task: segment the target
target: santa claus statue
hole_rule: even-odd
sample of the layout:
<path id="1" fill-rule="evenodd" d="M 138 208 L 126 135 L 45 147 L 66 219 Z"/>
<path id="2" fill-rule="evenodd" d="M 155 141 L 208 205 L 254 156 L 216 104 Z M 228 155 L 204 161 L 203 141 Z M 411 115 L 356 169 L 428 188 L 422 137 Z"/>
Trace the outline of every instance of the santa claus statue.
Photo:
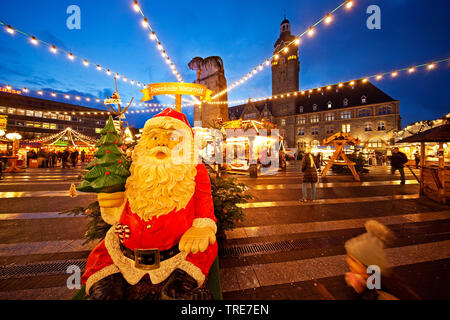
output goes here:
<path id="1" fill-rule="evenodd" d="M 193 150 L 193 132 L 184 114 L 169 108 L 158 114 L 146 122 L 141 138 L 133 153 L 130 171 L 131 175 L 127 180 L 124 192 L 97 194 L 103 220 L 112 226 L 103 241 L 97 245 L 89 255 L 82 281 L 86 286 L 86 294 L 92 299 L 127 299 L 134 289 L 151 294 L 152 298 L 171 299 L 183 299 L 196 289 L 202 286 L 217 255 L 218 249 L 215 234 L 217 230 L 209 177 L 205 165 L 196 163 Z"/>

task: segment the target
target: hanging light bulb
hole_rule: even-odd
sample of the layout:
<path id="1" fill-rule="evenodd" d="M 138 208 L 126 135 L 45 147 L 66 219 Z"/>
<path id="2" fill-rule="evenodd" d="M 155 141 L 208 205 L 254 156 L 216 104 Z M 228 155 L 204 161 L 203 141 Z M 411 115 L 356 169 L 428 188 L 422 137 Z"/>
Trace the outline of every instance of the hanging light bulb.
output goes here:
<path id="1" fill-rule="evenodd" d="M 332 16 L 329 14 L 327 14 L 324 20 L 325 23 L 328 24 L 332 22 Z"/>
<path id="2" fill-rule="evenodd" d="M 364 83 L 368 82 L 368 80 L 369 79 L 365 78 L 361 81 Z"/>
<path id="3" fill-rule="evenodd" d="M 164 56 L 164 59 L 167 55 L 164 49 L 161 54 L 163 58 Z"/>
<path id="4" fill-rule="evenodd" d="M 27 88 L 23 88 L 23 90 L 22 91 L 26 93 L 28 93 L 29 90 Z"/>
<path id="5" fill-rule="evenodd" d="M 275 54 L 274 57 L 275 60 L 278 60 L 279 59 L 279 55 L 277 54 Z"/>
<path id="6" fill-rule="evenodd" d="M 383 76 L 380 74 L 381 75 L 377 75 L 376 78 L 377 80 L 381 80 Z"/>
<path id="7" fill-rule="evenodd" d="M 52 92 L 51 95 L 52 97 L 56 97 L 56 93 Z"/>
<path id="8" fill-rule="evenodd" d="M 346 5 L 346 7 L 347 9 L 351 9 L 353 5 L 353 1 L 349 0 Z"/>
<path id="9" fill-rule="evenodd" d="M 426 67 L 430 70 L 435 68 L 435 64 L 434 63 L 431 63 Z"/>
<path id="10" fill-rule="evenodd" d="M 411 73 L 415 72 L 415 68 L 413 67 L 412 67 L 408 69 L 408 72 Z"/>
<path id="11" fill-rule="evenodd" d="M 88 66 L 89 64 L 86 58 L 83 63 L 85 66 Z"/>
<path id="12" fill-rule="evenodd" d="M 6 26 L 6 31 L 11 34 L 14 34 L 15 32 L 15 30 L 9 25 Z"/>
<path id="13" fill-rule="evenodd" d="M 134 2 L 133 7 L 136 12 L 139 12 L 140 10 L 139 4 L 138 4 L 137 0 L 134 0 Z"/>
<path id="14" fill-rule="evenodd" d="M 350 84 L 352 86 L 354 86 L 355 82 L 356 81 L 351 81 Z"/>
<path id="15" fill-rule="evenodd" d="M 37 92 L 39 95 L 43 95 L 43 91 L 39 91 L 41 90 L 37 91 Z"/>
<path id="16" fill-rule="evenodd" d="M 141 24 L 144 28 L 148 28 L 148 21 L 146 17 L 145 16 L 141 22 Z"/>
<path id="17" fill-rule="evenodd" d="M 289 50 L 286 46 L 283 50 L 284 53 L 287 53 Z"/>
<path id="18" fill-rule="evenodd" d="M 97 70 L 101 71 L 102 69 L 100 65 L 98 65 L 96 66 Z"/>
<path id="19" fill-rule="evenodd" d="M 150 38 L 153 42 L 156 38 L 156 35 L 154 31 L 152 31 L 152 33 L 150 34 Z"/>
<path id="20" fill-rule="evenodd" d="M 162 51 L 163 49 L 163 48 L 160 42 L 159 41 L 157 46 L 158 50 Z"/>
<path id="21" fill-rule="evenodd" d="M 111 73 L 110 69 L 107 69 L 106 73 L 108 74 L 106 75 L 111 75 Z"/>
<path id="22" fill-rule="evenodd" d="M 70 60 L 74 60 L 74 57 L 72 53 L 70 53 L 69 52 L 68 57 Z"/>
<path id="23" fill-rule="evenodd" d="M 308 35 L 310 37 L 312 37 L 313 36 L 315 31 L 314 30 L 312 26 L 310 28 L 309 26 Z"/>
<path id="24" fill-rule="evenodd" d="M 38 45 L 38 41 L 37 41 L 36 37 L 32 36 L 30 40 L 30 42 L 34 45 Z"/>
<path id="25" fill-rule="evenodd" d="M 300 39 L 298 38 L 296 38 L 295 41 L 294 41 L 296 45 L 299 45 L 300 43 Z"/>
<path id="26" fill-rule="evenodd" d="M 57 49 L 56 46 L 52 45 L 50 49 L 51 52 L 55 54 L 57 53 Z"/>
<path id="27" fill-rule="evenodd" d="M 399 72 L 396 71 L 392 72 L 391 76 L 394 77 L 395 77 L 399 74 L 397 73 Z"/>
<path id="28" fill-rule="evenodd" d="M 70 96 L 69 95 L 65 95 L 66 100 L 67 99 L 70 99 Z"/>

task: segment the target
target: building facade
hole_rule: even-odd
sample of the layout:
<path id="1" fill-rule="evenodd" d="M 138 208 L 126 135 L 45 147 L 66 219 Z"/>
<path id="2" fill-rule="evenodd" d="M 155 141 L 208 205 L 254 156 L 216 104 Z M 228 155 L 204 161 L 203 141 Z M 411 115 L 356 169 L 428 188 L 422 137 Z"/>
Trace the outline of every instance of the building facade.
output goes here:
<path id="1" fill-rule="evenodd" d="M 108 117 L 107 111 L 101 110 L 48 100 L 23 95 L 20 91 L 6 90 L 0 92 L 0 117 L 6 120 L 6 132 L 17 132 L 21 134 L 23 139 L 31 139 L 48 136 L 59 132 L 69 127 L 87 136 L 94 137 L 100 137 L 99 131 L 106 125 Z"/>
<path id="2" fill-rule="evenodd" d="M 375 86 L 369 81 L 358 80 L 305 91 L 299 91 L 299 79 L 300 63 L 298 59 L 298 48 L 293 46 L 286 52 L 278 53 L 279 57 L 272 62 L 272 93 L 273 97 L 268 100 L 255 102 L 250 101 L 246 104 L 229 108 L 230 121 L 241 118 L 247 120 L 264 118 L 276 124 L 289 147 L 295 147 L 301 150 L 307 146 L 316 147 L 322 144 L 324 139 L 338 132 L 346 132 L 360 140 L 362 145 L 371 150 L 384 151 L 389 145 L 394 144 L 394 132 L 401 129 L 401 119 L 399 111 L 399 101 L 394 99 Z M 285 19 L 282 23 L 280 29 L 280 36 L 274 45 L 276 53 L 295 38 L 290 33 L 290 26 L 289 21 Z"/>

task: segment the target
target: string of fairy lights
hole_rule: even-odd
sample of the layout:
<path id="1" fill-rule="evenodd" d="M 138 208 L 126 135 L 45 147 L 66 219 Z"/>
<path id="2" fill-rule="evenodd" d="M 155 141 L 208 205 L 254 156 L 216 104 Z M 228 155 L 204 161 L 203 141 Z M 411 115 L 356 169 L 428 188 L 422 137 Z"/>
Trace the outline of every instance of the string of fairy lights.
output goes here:
<path id="1" fill-rule="evenodd" d="M 0 88 L 0 92 L 8 92 L 22 95 L 23 94 L 31 95 L 33 93 L 43 97 L 50 97 L 56 100 L 58 97 L 62 97 L 67 100 L 72 100 L 74 99 L 79 102 L 93 102 L 100 103 L 102 100 L 98 98 L 75 96 L 68 94 L 61 93 L 57 93 L 53 91 L 39 90 L 33 91 L 27 88 L 15 89 L 11 85 L 7 85 Z M 172 104 L 146 103 L 132 103 L 133 108 L 137 106 L 142 107 L 148 107 L 153 109 L 144 110 L 146 112 L 154 112 L 161 111 L 165 108 L 169 107 L 173 108 L 176 107 Z M 72 111 L 68 114 L 95 114 L 92 112 L 88 112 Z M 103 113 L 97 112 L 97 114 L 110 114 L 106 111 Z M 53 112 L 52 110 L 48 110 L 48 112 Z M 189 106 L 187 104 L 183 106 Z"/>
<path id="2" fill-rule="evenodd" d="M 101 65 L 89 62 L 89 60 L 74 54 L 74 53 L 61 48 L 59 48 L 52 44 L 16 28 L 0 20 L 0 25 L 4 26 L 7 33 L 13 35 L 16 33 L 22 34 L 24 36 L 29 38 L 30 43 L 36 46 L 42 44 L 48 47 L 50 52 L 56 56 L 59 52 L 63 52 L 71 62 L 77 60 L 81 61 L 84 67 L 88 67 L 91 65 L 95 65 L 95 68 L 99 71 L 104 71 L 106 75 L 111 76 L 118 80 L 122 79 L 123 82 L 140 87 L 145 88 L 145 83 L 131 79 L 124 75 L 111 71 L 111 69 L 106 67 L 102 67 Z M 194 101 L 183 99 L 184 102 L 187 102 L 186 106 L 190 106 L 194 104 Z M 65 95 L 65 99 L 70 99 L 70 95 Z M 41 89 L 36 92 L 41 96 Z M 28 88 L 25 88 L 21 91 L 27 92 Z M 80 97 L 74 99 L 81 101 Z M 166 95 L 169 97 L 174 98 L 172 95 Z M 86 98 L 85 101 L 89 101 L 90 98 Z M 96 99 L 96 102 L 100 102 L 100 99 Z M 51 96 L 55 95 L 51 92 Z"/>
<path id="3" fill-rule="evenodd" d="M 141 24 L 145 29 L 150 31 L 149 37 L 151 41 L 155 42 L 157 50 L 161 52 L 161 56 L 167 64 L 179 82 L 182 83 L 184 82 L 180 74 L 175 66 L 173 62 L 168 55 L 160 40 L 151 26 L 148 19 L 144 14 L 140 6 L 139 5 L 137 0 L 134 0 L 133 9 L 137 12 L 141 14 L 142 18 Z"/>
<path id="4" fill-rule="evenodd" d="M 59 132 L 52 135 L 40 138 L 33 139 L 28 141 L 30 143 L 46 143 L 48 146 L 56 144 L 62 138 L 67 135 L 68 141 L 70 140 L 75 147 L 75 144 L 74 138 L 82 142 L 91 147 L 94 147 L 97 139 L 84 135 L 75 130 L 71 128 L 67 128 Z"/>
<path id="5" fill-rule="evenodd" d="M 365 84 L 371 79 L 379 81 L 387 77 L 394 79 L 398 77 L 402 74 L 413 74 L 422 69 L 429 71 L 435 70 L 439 64 L 450 62 L 450 58 L 444 59 L 422 64 L 392 70 L 387 72 L 379 73 L 353 80 L 340 82 L 336 84 L 317 87 L 298 91 L 294 91 L 276 95 L 262 97 L 228 101 L 218 101 L 208 102 L 211 104 L 238 104 L 247 103 L 248 101 L 255 102 L 278 99 L 289 98 L 293 96 L 304 95 L 307 93 L 311 94 L 315 92 L 321 93 L 319 92 L 330 90 L 334 88 L 342 88 L 346 86 L 350 86 L 352 87 L 359 83 Z"/>
<path id="6" fill-rule="evenodd" d="M 349 10 L 353 7 L 354 1 L 350 0 L 346 0 L 315 23 L 302 33 L 294 38 L 292 41 L 285 45 L 271 56 L 254 68 L 249 72 L 238 80 L 233 83 L 225 89 L 218 93 L 211 98 L 214 100 L 235 88 L 245 83 L 246 82 L 259 72 L 263 70 L 271 65 L 271 61 L 275 61 L 279 59 L 281 54 L 288 54 L 291 46 L 299 46 L 301 42 L 301 38 L 305 36 L 312 37 L 316 31 L 316 27 L 322 23 L 329 24 L 333 21 L 333 15 L 340 9 L 344 7 Z"/>

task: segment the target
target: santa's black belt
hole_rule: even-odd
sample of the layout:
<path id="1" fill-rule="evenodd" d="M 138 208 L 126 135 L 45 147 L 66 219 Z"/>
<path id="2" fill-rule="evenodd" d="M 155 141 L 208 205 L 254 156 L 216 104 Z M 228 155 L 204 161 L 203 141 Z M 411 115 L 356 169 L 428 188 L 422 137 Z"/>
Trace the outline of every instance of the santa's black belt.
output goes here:
<path id="1" fill-rule="evenodd" d="M 160 251 L 157 249 L 138 249 L 132 250 L 120 243 L 120 248 L 123 254 L 127 257 L 135 261 L 135 267 L 140 269 L 147 270 L 152 270 L 160 268 L 160 262 L 168 259 L 174 256 L 180 252 L 178 248 L 178 244 L 168 250 Z"/>

